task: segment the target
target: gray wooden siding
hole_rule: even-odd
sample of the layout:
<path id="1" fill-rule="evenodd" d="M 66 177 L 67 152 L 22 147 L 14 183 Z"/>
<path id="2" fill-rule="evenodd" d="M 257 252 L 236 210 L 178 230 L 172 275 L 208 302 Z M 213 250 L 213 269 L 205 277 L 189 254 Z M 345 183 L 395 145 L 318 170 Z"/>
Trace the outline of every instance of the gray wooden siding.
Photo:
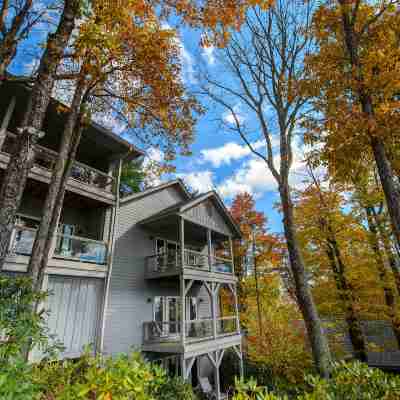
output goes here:
<path id="1" fill-rule="evenodd" d="M 60 357 L 76 357 L 80 355 L 85 345 L 95 345 L 99 326 L 99 319 L 102 307 L 103 280 L 94 278 L 75 278 L 63 276 L 49 276 L 48 290 L 52 293 L 49 297 L 45 306 L 50 312 L 48 320 L 48 324 L 51 334 L 56 335 L 57 339 L 63 343 L 65 350 Z"/>
<path id="2" fill-rule="evenodd" d="M 154 253 L 154 241 L 149 233 L 136 225 L 136 223 L 166 208 L 184 200 L 183 195 L 174 187 L 169 187 L 151 195 L 137 199 L 121 205 L 118 214 L 118 223 L 116 229 L 116 238 L 113 268 L 110 283 L 109 299 L 106 312 L 106 317 L 104 343 L 104 352 L 114 354 L 121 352 L 127 352 L 133 347 L 140 347 L 142 343 L 142 323 L 153 319 L 153 305 L 152 301 L 155 296 L 163 296 L 168 295 L 175 296 L 179 295 L 179 279 L 162 282 L 144 280 L 145 262 L 145 257 Z"/>
<path id="3" fill-rule="evenodd" d="M 218 232 L 228 235 L 232 234 L 231 229 L 220 212 L 215 206 L 213 202 L 208 199 L 184 212 L 183 214 L 185 218 L 191 221 L 207 227 Z"/>

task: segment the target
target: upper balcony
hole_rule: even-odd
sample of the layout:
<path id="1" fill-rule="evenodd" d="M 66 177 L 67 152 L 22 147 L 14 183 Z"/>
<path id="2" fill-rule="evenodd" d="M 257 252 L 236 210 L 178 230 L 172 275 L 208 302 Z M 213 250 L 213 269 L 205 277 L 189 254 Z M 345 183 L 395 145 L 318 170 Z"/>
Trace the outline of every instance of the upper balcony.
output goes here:
<path id="1" fill-rule="evenodd" d="M 172 251 L 151 255 L 146 258 L 146 278 L 150 279 L 155 278 L 178 275 L 182 272 L 185 276 L 194 274 L 208 276 L 211 274 L 225 280 L 234 280 L 234 270 L 232 258 L 220 257 L 188 249 L 184 250 L 183 264 L 181 260 L 181 255 L 178 247 L 177 251 Z"/>
<path id="2" fill-rule="evenodd" d="M 97 124 L 93 122 L 84 128 L 72 170 L 72 175 L 67 183 L 67 190 L 74 193 L 108 204 L 114 204 L 117 190 L 116 180 L 120 160 L 127 160 L 139 157 L 143 154 L 119 136 Z M 44 137 L 40 139 L 35 149 L 36 158 L 34 166 L 30 172 L 29 178 L 48 184 L 51 178 L 52 170 L 57 159 L 64 127 L 68 116 L 68 109 L 55 99 L 51 99 L 43 124 L 42 129 L 45 133 Z M 26 84 L 7 82 L 1 86 L 0 107 L 0 169 L 6 169 L 10 158 L 18 129 L 21 126 L 29 97 L 30 87 Z"/>
<path id="3" fill-rule="evenodd" d="M 145 275 L 147 279 L 158 279 L 183 275 L 184 279 L 216 281 L 235 283 L 236 279 L 234 272 L 232 239 L 240 236 L 240 231 L 216 193 L 210 192 L 175 205 L 141 221 L 139 225 L 154 235 L 155 251 L 146 258 Z"/>

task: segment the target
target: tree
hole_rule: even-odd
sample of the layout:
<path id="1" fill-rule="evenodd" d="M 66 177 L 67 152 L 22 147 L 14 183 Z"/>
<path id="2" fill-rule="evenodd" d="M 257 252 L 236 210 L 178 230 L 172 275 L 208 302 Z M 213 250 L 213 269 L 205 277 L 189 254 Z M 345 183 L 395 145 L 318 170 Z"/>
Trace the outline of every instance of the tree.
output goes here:
<path id="1" fill-rule="evenodd" d="M 182 82 L 178 79 L 180 68 L 178 57 L 178 50 L 173 31 L 165 29 L 147 14 L 144 20 L 131 18 L 135 8 L 121 8 L 117 1 L 113 10 L 111 3 L 107 6 L 92 7 L 91 13 L 79 27 L 77 37 L 71 45 L 66 64 L 59 68 L 58 79 L 71 80 L 75 83 L 74 93 L 63 134 L 58 156 L 43 209 L 43 214 L 33 247 L 28 269 L 39 290 L 50 253 L 52 240 L 58 225 L 66 184 L 80 139 L 81 125 L 80 119 L 90 120 L 92 110 L 101 110 L 110 109 L 145 128 L 152 127 L 155 137 L 164 141 L 165 147 L 171 155 L 175 146 L 185 147 L 191 141 L 196 113 L 200 109 L 193 97 L 186 95 Z M 71 58 L 74 62 L 71 68 Z M 148 59 L 152 60 L 150 67 Z"/>
<path id="2" fill-rule="evenodd" d="M 36 79 L 29 96 L 28 103 L 14 148 L 0 191 L 0 270 L 2 269 L 8 249 L 12 231 L 14 226 L 14 218 L 21 201 L 28 174 L 34 162 L 34 148 L 37 141 L 43 134 L 41 130 L 46 110 L 50 100 L 50 96 L 54 85 L 56 70 L 65 50 L 75 25 L 75 20 L 80 14 L 80 0 L 65 0 L 62 14 L 56 32 L 49 35 L 44 53 L 41 59 Z"/>
<path id="3" fill-rule="evenodd" d="M 338 0 L 320 5 L 314 16 L 313 35 L 316 40 L 317 49 L 307 60 L 310 76 L 305 86 L 309 94 L 314 94 L 314 113 L 309 126 L 313 136 L 325 142 L 330 155 L 330 162 L 336 165 L 343 160 L 348 156 L 352 159 L 371 157 L 374 161 L 378 171 L 397 244 L 400 244 L 400 193 L 393 170 L 396 166 L 391 160 L 390 154 L 394 144 L 398 142 L 398 108 L 399 66 L 397 62 L 400 50 L 398 45 L 399 29 L 399 14 L 396 8 L 396 2 L 391 0 L 374 3 L 359 0 L 352 2 Z"/>
<path id="4" fill-rule="evenodd" d="M 22 41 L 29 37 L 34 27 L 39 24 L 48 24 L 50 19 L 50 12 L 57 10 L 57 2 L 51 2 L 45 5 L 41 3 L 39 4 L 31 0 L 2 0 L 0 8 L 0 81 L 6 80 L 6 72 L 8 67 L 13 60 L 17 52 L 18 46 Z"/>
<path id="5" fill-rule="evenodd" d="M 119 188 L 121 196 L 127 195 L 127 194 L 140 192 L 142 189 L 142 185 L 145 179 L 146 174 L 143 169 L 141 165 L 134 161 L 124 163 L 122 167 L 120 188 Z"/>
<path id="6" fill-rule="evenodd" d="M 137 1 L 133 0 L 125 0 L 123 8 L 119 0 L 104 2 L 95 2 L 91 4 L 78 0 L 64 0 L 64 8 L 56 32 L 49 35 L 45 51 L 41 59 L 39 69 L 24 118 L 24 122 L 0 192 L 0 269 L 2 268 L 8 247 L 16 211 L 20 204 L 28 173 L 33 164 L 35 155 L 34 148 L 39 135 L 43 135 L 40 131 L 46 110 L 54 84 L 56 71 L 64 54 L 77 18 L 81 15 L 81 11 L 89 11 L 94 8 L 102 12 L 103 17 L 107 18 L 109 29 L 114 29 L 113 19 L 124 14 L 124 9 L 129 9 L 131 13 L 130 18 L 125 20 L 127 28 L 133 27 L 136 17 L 145 22 L 145 26 L 150 26 L 157 21 L 156 15 L 167 16 L 173 12 L 182 17 L 185 23 L 195 26 L 202 26 L 206 32 L 212 32 L 215 40 L 222 44 L 227 40 L 229 27 L 233 25 L 240 25 L 243 15 L 243 10 L 248 6 L 248 2 L 244 0 L 231 1 L 221 0 L 217 7 L 210 1 L 194 1 L 184 2 L 171 0 L 150 2 L 146 0 Z M 167 122 L 174 123 L 177 129 L 185 129 L 186 120 L 174 119 L 168 122 L 168 108 L 164 104 L 163 115 L 157 115 L 155 119 L 151 117 L 151 108 L 144 107 L 149 116 L 147 120 L 141 118 L 137 119 L 144 126 L 148 125 L 147 121 L 159 121 L 161 126 Z M 181 97 L 183 92 L 174 94 L 176 102 L 181 101 L 181 110 L 188 115 L 191 111 L 188 100 Z M 137 89 L 135 85 L 136 81 L 129 81 L 130 84 L 123 88 L 125 92 L 118 93 L 123 101 L 125 96 L 134 95 Z M 142 103 L 128 102 L 128 110 L 137 110 L 142 107 Z M 151 68 L 152 64 L 147 63 L 148 69 L 154 71 L 153 81 L 158 79 L 162 73 L 155 68 Z M 38 271 L 39 257 L 34 256 L 36 267 L 29 269 Z M 86 32 L 90 37 L 96 30 L 96 24 L 92 25 L 92 29 Z M 150 54 L 158 49 L 154 45 L 146 47 Z M 159 101 L 163 98 L 164 93 L 160 92 L 153 98 Z M 177 135 L 176 139 L 186 143 L 188 138 Z M 98 62 L 104 62 L 104 58 L 98 53 Z M 85 48 L 85 40 L 81 40 L 81 49 Z M 42 242 L 45 236 L 42 231 L 39 235 Z M 137 43 L 130 43 L 134 49 Z M 63 151 L 68 154 L 67 145 Z M 59 178 L 61 173 L 58 164 Z M 94 41 L 88 45 L 95 45 Z M 86 64 L 89 69 L 91 64 Z M 128 35 L 125 40 L 129 41 Z M 149 95 L 147 100 L 152 99 Z M 123 71 L 118 71 L 123 75 Z"/>
<path id="7" fill-rule="evenodd" d="M 295 215 L 299 232 L 305 251 L 316 253 L 316 247 L 320 251 L 320 255 L 330 267 L 330 272 L 333 277 L 340 302 L 339 307 L 343 314 L 349 334 L 355 357 L 363 362 L 367 362 L 367 347 L 360 320 L 360 316 L 357 312 L 356 297 L 348 277 L 349 273 L 349 268 L 344 257 L 340 240 L 343 230 L 348 229 L 356 223 L 351 215 L 347 216 L 341 210 L 344 202 L 340 192 L 337 187 L 332 187 L 328 182 L 328 188 L 322 189 L 320 181 L 316 177 L 313 171 L 309 168 L 312 183 L 305 189 L 297 193 L 295 204 Z M 316 273 L 321 275 L 321 270 Z"/>
<path id="8" fill-rule="evenodd" d="M 283 0 L 278 0 L 272 8 L 265 12 L 256 7 L 249 11 L 241 32 L 233 34 L 230 43 L 222 52 L 224 56 L 224 76 L 229 75 L 229 84 L 222 83 L 220 79 L 205 75 L 204 93 L 212 100 L 232 115 L 233 123 L 226 128 L 238 134 L 255 156 L 264 161 L 274 179 L 277 184 L 282 206 L 283 222 L 291 269 L 293 273 L 297 300 L 306 325 L 316 367 L 322 375 L 328 376 L 331 363 L 329 347 L 312 297 L 304 263 L 297 238 L 289 180 L 290 169 L 294 159 L 294 139 L 300 116 L 307 104 L 307 98 L 299 92 L 299 83 L 304 77 L 303 60 L 310 44 L 308 33 L 312 8 L 312 1 L 301 4 Z M 263 144 L 265 152 L 254 145 L 259 141 Z M 241 109 L 252 116 L 245 119 L 241 114 Z M 275 145 L 275 137 L 280 145 Z M 276 155 L 276 147 L 280 149 Z M 255 134 L 261 132 L 260 137 Z"/>
<path id="9" fill-rule="evenodd" d="M 235 271 L 239 278 L 238 291 L 240 304 L 245 304 L 244 294 L 242 284 L 250 274 L 254 276 L 256 299 L 258 320 L 259 336 L 263 337 L 263 328 L 261 298 L 259 283 L 260 277 L 265 273 L 268 268 L 272 270 L 272 266 L 277 260 L 274 251 L 274 247 L 276 240 L 273 236 L 266 233 L 266 228 L 267 220 L 263 212 L 256 211 L 253 197 L 249 193 L 237 194 L 233 202 L 230 210 L 234 219 L 240 227 L 243 237 L 240 241 L 236 241 L 234 247 L 235 267 Z"/>

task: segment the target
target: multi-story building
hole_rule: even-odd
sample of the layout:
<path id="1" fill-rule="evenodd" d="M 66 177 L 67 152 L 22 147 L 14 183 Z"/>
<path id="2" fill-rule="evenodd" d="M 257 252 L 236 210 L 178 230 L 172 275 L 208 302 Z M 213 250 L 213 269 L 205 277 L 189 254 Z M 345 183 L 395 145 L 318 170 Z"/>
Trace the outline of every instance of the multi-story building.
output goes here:
<path id="1" fill-rule="evenodd" d="M 217 194 L 212 192 L 192 197 L 180 180 L 174 181 L 119 199 L 118 190 L 121 165 L 124 160 L 141 157 L 143 153 L 111 132 L 93 123 L 85 130 L 68 185 L 58 230 L 47 269 L 43 288 L 52 291 L 48 301 L 50 330 L 64 343 L 63 357 L 78 357 L 85 345 L 92 344 L 96 350 L 109 354 L 128 352 L 134 347 L 143 351 L 149 359 L 157 359 L 195 385 L 202 379 L 207 378 L 220 399 L 220 366 L 226 350 L 230 349 L 237 355 L 241 365 L 242 353 L 232 249 L 232 239 L 240 237 L 240 231 Z M 26 271 L 58 147 L 66 114 L 59 111 L 58 103 L 52 100 L 43 126 L 46 134 L 37 147 L 36 162 L 30 173 L 16 223 L 5 270 L 20 274 Z M 11 147 L 25 107 L 29 85 L 5 84 L 1 89 L 0 122 L 0 180 L 7 166 Z"/>
<path id="2" fill-rule="evenodd" d="M 43 289 L 51 289 L 49 325 L 51 329 L 65 345 L 64 357 L 74 357 L 80 354 L 84 345 L 90 343 L 99 349 L 100 344 L 104 300 L 106 284 L 112 258 L 112 254 L 115 220 L 118 204 L 118 184 L 120 173 L 120 166 L 123 160 L 140 157 L 142 153 L 120 137 L 93 122 L 85 129 L 67 187 L 57 235 L 54 239 L 52 254 L 46 272 Z M 60 110 L 60 104 L 53 99 L 46 115 L 43 129 L 46 134 L 39 142 L 35 164 L 30 173 L 18 213 L 7 260 L 3 269 L 17 273 L 24 273 L 27 268 L 37 228 L 41 218 L 42 210 L 63 129 L 66 113 Z M 2 84 L 0 102 L 0 183 L 8 164 L 17 128 L 21 123 L 30 88 L 27 84 Z"/>

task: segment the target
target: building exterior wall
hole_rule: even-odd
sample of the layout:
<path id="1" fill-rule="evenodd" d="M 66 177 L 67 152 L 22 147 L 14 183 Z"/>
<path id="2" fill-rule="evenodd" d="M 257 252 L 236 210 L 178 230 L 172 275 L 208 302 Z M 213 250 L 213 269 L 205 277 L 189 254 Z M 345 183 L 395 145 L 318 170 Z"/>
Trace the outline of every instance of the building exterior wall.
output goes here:
<path id="1" fill-rule="evenodd" d="M 121 204 L 118 214 L 115 241 L 114 259 L 109 291 L 109 298 L 106 310 L 104 345 L 104 352 L 111 354 L 122 352 L 129 352 L 132 346 L 140 347 L 142 343 L 142 326 L 144 322 L 153 320 L 153 300 L 155 296 L 179 296 L 179 279 L 162 282 L 156 281 L 148 281 L 144 280 L 145 268 L 145 257 L 154 254 L 154 237 L 136 224 L 138 222 L 166 208 L 184 200 L 183 196 L 173 185 L 157 192 Z"/>
<path id="2" fill-rule="evenodd" d="M 213 203 L 213 202 L 208 199 L 191 208 L 184 212 L 184 216 L 189 220 L 212 229 L 216 231 L 227 235 L 231 235 L 231 229 L 225 221 Z"/>

